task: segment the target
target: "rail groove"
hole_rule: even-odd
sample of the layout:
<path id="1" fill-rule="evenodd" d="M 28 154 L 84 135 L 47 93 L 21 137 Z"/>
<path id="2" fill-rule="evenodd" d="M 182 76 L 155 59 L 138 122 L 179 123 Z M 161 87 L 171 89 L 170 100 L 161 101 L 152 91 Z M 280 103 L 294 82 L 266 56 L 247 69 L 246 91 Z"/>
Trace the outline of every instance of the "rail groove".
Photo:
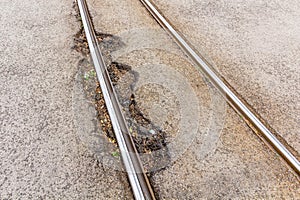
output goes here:
<path id="1" fill-rule="evenodd" d="M 232 108 L 237 111 L 250 126 L 254 131 L 254 132 L 259 131 L 268 144 L 272 146 L 275 151 L 281 156 L 296 173 L 300 177 L 300 162 L 296 158 L 276 137 L 259 119 L 238 97 L 222 80 L 214 71 L 213 67 L 209 66 L 209 64 L 199 55 L 192 49 L 194 49 L 173 27 L 167 20 L 149 0 L 140 0 L 140 1 L 161 26 L 171 35 L 176 42 L 183 50 L 195 63 L 199 68 L 201 72 L 205 74 L 205 75 L 220 92 L 225 98 Z"/>
<path id="2" fill-rule="evenodd" d="M 90 17 L 87 4 L 85 0 L 77 0 L 78 5 L 80 13 L 91 55 L 97 75 L 98 80 L 101 88 L 111 121 L 118 145 L 120 149 L 122 160 L 126 170 L 129 180 L 135 199 L 143 200 L 144 199 L 155 199 L 155 197 L 147 176 L 144 170 L 136 149 L 130 134 L 119 103 L 111 81 L 102 55 L 99 46 L 98 42 L 95 35 L 95 31 Z"/>

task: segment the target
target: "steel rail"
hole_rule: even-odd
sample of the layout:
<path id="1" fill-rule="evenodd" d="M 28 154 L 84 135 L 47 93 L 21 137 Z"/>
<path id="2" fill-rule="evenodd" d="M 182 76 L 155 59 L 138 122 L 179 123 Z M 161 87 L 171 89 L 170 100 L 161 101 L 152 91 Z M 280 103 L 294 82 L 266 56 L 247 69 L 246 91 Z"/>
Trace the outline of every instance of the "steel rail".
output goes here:
<path id="1" fill-rule="evenodd" d="M 115 92 L 110 78 L 102 55 L 99 46 L 92 23 L 89 13 L 87 4 L 85 0 L 77 0 L 80 13 L 85 32 L 93 62 L 104 98 L 106 104 L 113 128 L 116 138 L 121 154 L 122 160 L 126 170 L 129 180 L 135 199 L 142 200 L 146 199 L 148 200 L 155 199 L 155 197 L 152 189 L 139 157 L 128 128 Z"/>
<path id="2" fill-rule="evenodd" d="M 282 157 L 296 173 L 300 177 L 300 163 L 296 158 L 276 137 L 258 118 L 238 97 L 222 80 L 214 71 L 213 67 L 209 66 L 205 60 L 198 55 L 188 43 L 172 26 L 162 15 L 153 4 L 148 0 L 139 0 L 147 9 L 160 25 L 174 38 L 176 42 L 184 51 L 196 64 L 200 69 L 212 83 L 221 93 L 225 98 L 230 105 L 239 113 L 240 113 L 248 125 L 250 122 L 250 126 L 255 132 L 258 131 L 262 134 L 263 138 L 271 145 L 276 152 L 282 156 Z"/>

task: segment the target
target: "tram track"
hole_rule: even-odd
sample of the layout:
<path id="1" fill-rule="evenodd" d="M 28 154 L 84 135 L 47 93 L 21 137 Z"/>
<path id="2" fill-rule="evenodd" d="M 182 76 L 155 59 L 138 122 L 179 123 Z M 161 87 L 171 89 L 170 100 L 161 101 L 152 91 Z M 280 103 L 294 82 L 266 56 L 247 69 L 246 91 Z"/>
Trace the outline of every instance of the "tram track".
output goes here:
<path id="1" fill-rule="evenodd" d="M 127 172 L 134 195 L 136 199 L 155 199 L 154 193 L 152 189 L 147 176 L 138 155 L 138 153 L 131 137 L 119 104 L 102 55 L 99 46 L 85 0 L 77 0 L 84 28 L 97 75 L 109 114 L 114 131 L 120 150 L 122 159 Z M 177 43 L 183 50 L 195 63 L 206 76 L 221 93 L 232 107 L 235 110 L 243 117 L 246 122 L 255 132 L 259 132 L 267 142 L 289 165 L 299 176 L 300 172 L 300 165 L 298 160 L 293 155 L 260 120 L 243 102 L 214 71 L 207 63 L 194 49 L 172 26 L 159 12 L 151 2 L 146 0 L 140 0 L 150 13 L 167 32 L 174 38 Z"/>
<path id="2" fill-rule="evenodd" d="M 201 55 L 199 55 L 189 43 L 175 29 L 170 23 L 158 10 L 153 3 L 148 0 L 140 0 L 141 3 L 146 7 L 149 12 L 156 20 L 172 37 L 175 41 L 182 49 L 194 62 L 201 72 L 203 73 L 225 98 L 230 106 L 238 113 L 242 116 L 243 120 L 249 125 L 254 132 L 258 132 L 267 143 L 269 145 L 280 155 L 295 172 L 300 177 L 300 163 L 297 159 L 279 140 L 266 126 L 259 118 L 256 114 L 251 111 L 248 107 L 237 95 L 222 79 Z"/>
<path id="3" fill-rule="evenodd" d="M 137 151 L 132 138 L 129 133 L 129 130 L 123 115 L 121 109 L 104 61 L 95 33 L 89 13 L 86 2 L 85 0 L 78 0 L 78 5 L 82 20 L 91 55 L 100 85 L 102 92 L 111 121 L 114 131 L 115 135 L 120 151 L 123 163 L 125 167 L 131 186 L 134 195 L 136 199 L 155 199 L 154 193 L 152 189 L 149 181 L 141 162 Z"/>

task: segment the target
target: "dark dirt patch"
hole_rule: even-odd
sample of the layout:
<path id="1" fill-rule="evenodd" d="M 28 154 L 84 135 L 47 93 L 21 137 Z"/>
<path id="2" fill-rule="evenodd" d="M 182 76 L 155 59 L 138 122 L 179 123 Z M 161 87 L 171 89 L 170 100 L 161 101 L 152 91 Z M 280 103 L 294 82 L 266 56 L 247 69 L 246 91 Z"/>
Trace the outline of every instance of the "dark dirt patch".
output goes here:
<path id="1" fill-rule="evenodd" d="M 105 60 L 110 77 L 118 95 L 118 98 L 121 105 L 132 137 L 138 152 L 147 155 L 141 158 L 147 171 L 149 171 L 153 168 L 155 168 L 157 162 L 162 163 L 168 162 L 169 158 L 167 149 L 166 134 L 161 128 L 152 123 L 150 119 L 142 113 L 135 98 L 134 91 L 134 87 L 135 83 L 138 79 L 138 75 L 130 66 L 111 61 L 110 52 L 115 50 L 124 45 L 119 38 L 109 34 L 105 34 L 97 32 L 96 35 L 102 49 L 101 48 Z M 100 126 L 110 142 L 117 145 L 115 136 L 99 83 L 98 82 L 92 63 L 90 60 L 89 50 L 87 40 L 82 26 L 81 29 L 74 35 L 74 45 L 72 48 L 82 54 L 84 58 L 79 63 L 80 70 L 82 71 L 83 77 L 82 76 L 85 93 L 87 97 L 95 106 Z M 126 73 L 130 74 L 132 78 L 126 86 L 127 95 L 121 95 L 115 87 L 118 86 L 120 78 Z"/>
<path id="2" fill-rule="evenodd" d="M 134 87 L 135 81 L 137 81 L 138 75 L 136 72 L 132 71 L 130 66 L 121 64 L 120 63 L 112 62 L 108 69 L 111 78 L 114 85 L 117 85 L 120 77 L 126 73 L 130 73 L 134 77 L 132 83 L 128 86 L 130 93 L 126 98 L 119 96 L 119 100 L 125 112 L 126 118 L 130 131 L 130 133 L 133 139 L 139 153 L 150 153 L 161 149 L 166 147 L 166 133 L 157 126 L 151 122 L 151 120 L 146 117 L 140 110 L 136 101 L 133 89 Z"/>
<path id="3" fill-rule="evenodd" d="M 74 49 L 78 52 L 82 53 L 85 56 L 89 55 L 89 49 L 87 39 L 85 35 L 85 33 L 83 27 L 81 27 L 81 29 L 75 34 L 74 39 L 74 46 L 71 48 Z M 96 32 L 96 36 L 98 40 L 99 43 L 103 41 L 111 41 L 106 39 L 108 38 L 112 38 L 113 36 L 113 35 Z"/>

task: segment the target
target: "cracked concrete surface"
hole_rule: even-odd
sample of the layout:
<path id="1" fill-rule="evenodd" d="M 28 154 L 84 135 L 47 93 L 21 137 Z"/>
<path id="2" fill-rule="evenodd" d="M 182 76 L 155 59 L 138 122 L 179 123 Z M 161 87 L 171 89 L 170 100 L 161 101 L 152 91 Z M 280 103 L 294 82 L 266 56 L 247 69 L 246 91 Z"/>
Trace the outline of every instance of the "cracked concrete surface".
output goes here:
<path id="1" fill-rule="evenodd" d="M 126 175 L 115 171 L 106 171 L 79 139 L 73 124 L 72 93 L 74 79 L 80 55 L 71 49 L 73 36 L 79 29 L 79 24 L 71 13 L 73 10 L 71 1 L 39 1 L 1 0 L 0 5 L 0 25 L 1 29 L 0 48 L 0 77 L 1 81 L 0 88 L 0 199 L 121 199 L 132 198 Z"/>
<path id="2" fill-rule="evenodd" d="M 161 199 L 297 199 L 300 191 L 299 180 L 279 157 L 262 142 L 231 108 L 227 108 L 220 135 L 216 148 L 207 158 L 202 156 L 203 140 L 200 136 L 205 128 L 206 119 L 202 117 L 204 124 L 193 142 L 187 133 L 186 139 L 191 144 L 178 159 L 171 163 L 166 168 L 153 172 L 151 178 L 157 196 Z M 155 67 L 159 63 L 173 68 L 189 79 L 193 86 L 199 80 L 200 86 L 194 88 L 198 96 L 207 95 L 207 87 L 198 72 L 191 68 L 189 61 L 185 63 L 177 61 L 187 57 L 172 42 L 171 38 L 164 33 L 138 1 L 130 1 L 104 0 L 100 2 L 95 0 L 88 1 L 96 30 L 118 36 L 124 44 L 118 49 L 111 51 L 113 60 L 129 65 L 134 69 L 146 65 Z M 169 12 L 177 10 L 183 2 L 177 2 L 172 3 L 172 9 L 165 7 Z M 211 102 L 204 100 L 204 105 L 209 106 Z M 142 103 L 145 107 L 145 111 L 149 106 Z M 148 97 L 144 95 L 146 103 Z M 185 106 L 193 106 L 192 103 Z M 154 93 L 159 91 L 151 91 Z"/>
<path id="3" fill-rule="evenodd" d="M 79 27 L 72 15 L 71 2 L 57 0 L 26 2 L 18 0 L 1 0 L 0 5 L 0 21 L 2 37 L 0 39 L 0 76 L 2 80 L 0 91 L 0 199 L 132 199 L 125 174 L 110 170 L 97 161 L 87 147 L 80 141 L 73 123 L 72 92 L 78 62 L 80 55 L 71 49 L 73 36 Z M 165 169 L 155 172 L 151 179 L 158 196 L 162 199 L 297 199 L 300 192 L 299 180 L 276 154 L 266 147 L 231 109 L 227 109 L 220 137 L 216 148 L 208 158 L 203 159 L 201 152 L 201 137 L 197 137 L 183 155 Z M 203 81 L 197 86 L 196 80 L 202 80 L 195 70 L 191 73 L 190 63 L 171 40 L 160 28 L 138 1 L 92 0 L 88 2 L 94 17 L 94 23 L 98 31 L 118 35 L 126 45 L 122 48 L 112 52 L 113 59 L 137 67 L 145 62 L 149 65 L 157 63 L 172 66 L 185 77 L 191 77 L 191 84 L 198 87 L 198 95 L 207 100 L 207 87 Z M 203 102 L 208 108 L 210 102 Z M 208 51 L 209 55 L 214 55 L 212 51 Z M 147 56 L 143 56 L 142 52 L 147 52 Z M 180 5 L 177 0 L 176 9 Z"/>

